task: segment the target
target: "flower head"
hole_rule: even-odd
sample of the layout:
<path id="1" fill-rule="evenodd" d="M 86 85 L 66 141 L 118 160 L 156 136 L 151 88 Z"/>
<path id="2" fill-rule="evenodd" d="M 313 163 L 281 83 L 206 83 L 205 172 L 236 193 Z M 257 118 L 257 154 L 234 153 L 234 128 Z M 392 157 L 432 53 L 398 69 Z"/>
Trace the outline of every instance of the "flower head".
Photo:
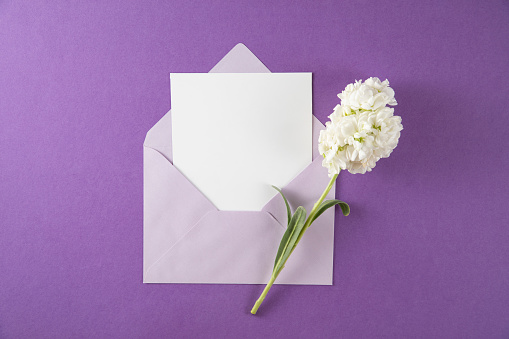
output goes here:
<path id="1" fill-rule="evenodd" d="M 355 110 L 361 109 L 368 110 L 374 110 L 387 105 L 398 105 L 394 97 L 394 90 L 389 86 L 389 82 L 387 79 L 382 82 L 376 77 L 371 77 L 363 83 L 360 79 L 353 84 L 349 84 L 338 96 L 342 100 L 342 105 L 350 107 Z"/>
<path id="2" fill-rule="evenodd" d="M 388 80 L 382 82 L 377 78 L 369 78 L 365 82 L 357 81 L 353 84 L 349 84 L 338 96 L 341 100 L 341 104 L 336 106 L 333 113 L 329 116 L 330 120 L 326 124 L 326 129 L 320 132 L 319 141 L 319 152 L 324 156 L 323 166 L 328 168 L 330 177 L 342 170 L 347 170 L 351 173 L 363 173 L 371 171 L 379 159 L 388 157 L 397 145 L 402 128 L 401 117 L 393 115 L 394 109 L 385 105 L 396 105 L 397 103 L 394 97 L 394 91 L 389 86 Z"/>

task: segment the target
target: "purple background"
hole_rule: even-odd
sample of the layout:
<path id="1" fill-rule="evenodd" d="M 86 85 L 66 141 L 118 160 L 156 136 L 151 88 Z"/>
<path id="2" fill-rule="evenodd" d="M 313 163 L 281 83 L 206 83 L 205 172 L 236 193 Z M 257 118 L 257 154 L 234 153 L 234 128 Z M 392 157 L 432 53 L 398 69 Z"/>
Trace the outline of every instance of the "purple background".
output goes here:
<path id="1" fill-rule="evenodd" d="M 148 2 L 142 1 L 79 2 L 59 1 L 0 1 L 0 338 L 110 337 L 131 338 L 183 337 L 420 338 L 509 338 L 509 288 L 508 147 L 509 3 L 505 1 L 417 1 L 257 2 L 247 1 Z M 263 287 L 258 285 L 142 285 L 142 145 L 146 132 L 170 109 L 169 72 L 207 72 L 238 42 L 244 43 L 274 72 L 310 71 L 314 73 L 314 112 L 324 123 L 338 101 L 336 96 L 348 83 L 371 76 L 390 79 L 399 103 L 395 112 L 402 116 L 404 128 L 398 149 L 367 175 L 340 174 L 337 196 L 351 204 L 351 216 L 337 218 L 333 286 L 274 286 L 256 318 L 248 313 Z"/>

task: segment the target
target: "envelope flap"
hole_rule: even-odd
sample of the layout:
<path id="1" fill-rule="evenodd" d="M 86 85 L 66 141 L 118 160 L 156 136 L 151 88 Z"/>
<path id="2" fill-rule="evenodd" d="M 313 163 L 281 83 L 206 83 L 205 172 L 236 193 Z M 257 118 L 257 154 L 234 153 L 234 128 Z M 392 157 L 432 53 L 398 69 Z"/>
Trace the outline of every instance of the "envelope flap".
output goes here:
<path id="1" fill-rule="evenodd" d="M 270 71 L 243 43 L 239 43 L 229 52 L 211 69 L 210 73 L 270 73 Z"/>
<path id="2" fill-rule="evenodd" d="M 144 270 L 148 268 L 190 228 L 205 214 L 216 209 L 189 181 L 156 150 L 145 147 L 144 154 Z"/>
<path id="3" fill-rule="evenodd" d="M 172 128 L 171 109 L 149 130 L 147 134 L 144 142 L 144 146 L 149 147 L 160 152 L 162 154 L 172 163 L 172 153 L 171 132 Z"/>

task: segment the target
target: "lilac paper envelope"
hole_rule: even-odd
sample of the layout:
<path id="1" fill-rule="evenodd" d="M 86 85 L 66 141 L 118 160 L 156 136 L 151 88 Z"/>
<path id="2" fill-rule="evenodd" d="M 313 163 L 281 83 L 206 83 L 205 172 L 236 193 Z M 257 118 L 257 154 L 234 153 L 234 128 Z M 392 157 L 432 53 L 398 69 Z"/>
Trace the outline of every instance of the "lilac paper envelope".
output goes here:
<path id="1" fill-rule="evenodd" d="M 143 283 L 207 283 L 230 284 L 266 284 L 270 278 L 276 253 L 287 223 L 286 206 L 278 194 L 258 212 L 220 211 L 172 165 L 171 110 L 147 132 L 144 144 L 144 242 L 143 246 L 144 264 Z M 299 284 L 332 285 L 334 214 L 334 209 L 330 209 L 319 217 L 307 231 L 278 278 L 277 284 Z M 328 184 L 327 170 L 321 166 L 322 160 L 317 151 L 318 132 L 325 126 L 313 116 L 313 162 L 288 184 L 283 190 L 293 210 L 301 204 L 309 212 Z M 243 72 L 270 72 L 244 44 L 237 44 L 210 72 L 226 73 Z M 327 198 L 334 199 L 334 186 Z"/>

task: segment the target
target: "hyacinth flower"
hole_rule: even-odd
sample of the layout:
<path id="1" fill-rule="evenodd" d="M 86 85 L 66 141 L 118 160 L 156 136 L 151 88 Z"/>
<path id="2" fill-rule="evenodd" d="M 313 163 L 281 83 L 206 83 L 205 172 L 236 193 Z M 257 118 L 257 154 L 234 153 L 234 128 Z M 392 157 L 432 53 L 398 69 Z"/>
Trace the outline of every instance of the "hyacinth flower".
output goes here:
<path id="1" fill-rule="evenodd" d="M 255 314 L 305 232 L 318 217 L 329 208 L 338 204 L 346 217 L 350 212 L 348 204 L 339 200 L 324 200 L 337 178 L 341 170 L 348 170 L 351 174 L 371 172 L 377 161 L 390 155 L 398 143 L 402 128 L 401 117 L 394 115 L 394 108 L 388 107 L 397 105 L 393 90 L 389 85 L 388 79 L 382 82 L 377 77 L 371 77 L 364 82 L 360 80 L 348 85 L 338 96 L 341 100 L 330 116 L 325 128 L 319 134 L 319 152 L 324 157 L 322 165 L 327 168 L 330 179 L 329 184 L 308 215 L 301 205 L 292 213 L 287 200 L 280 189 L 276 188 L 282 196 L 287 208 L 288 224 L 277 252 L 271 277 L 265 288 L 253 307 L 250 313 Z"/>

